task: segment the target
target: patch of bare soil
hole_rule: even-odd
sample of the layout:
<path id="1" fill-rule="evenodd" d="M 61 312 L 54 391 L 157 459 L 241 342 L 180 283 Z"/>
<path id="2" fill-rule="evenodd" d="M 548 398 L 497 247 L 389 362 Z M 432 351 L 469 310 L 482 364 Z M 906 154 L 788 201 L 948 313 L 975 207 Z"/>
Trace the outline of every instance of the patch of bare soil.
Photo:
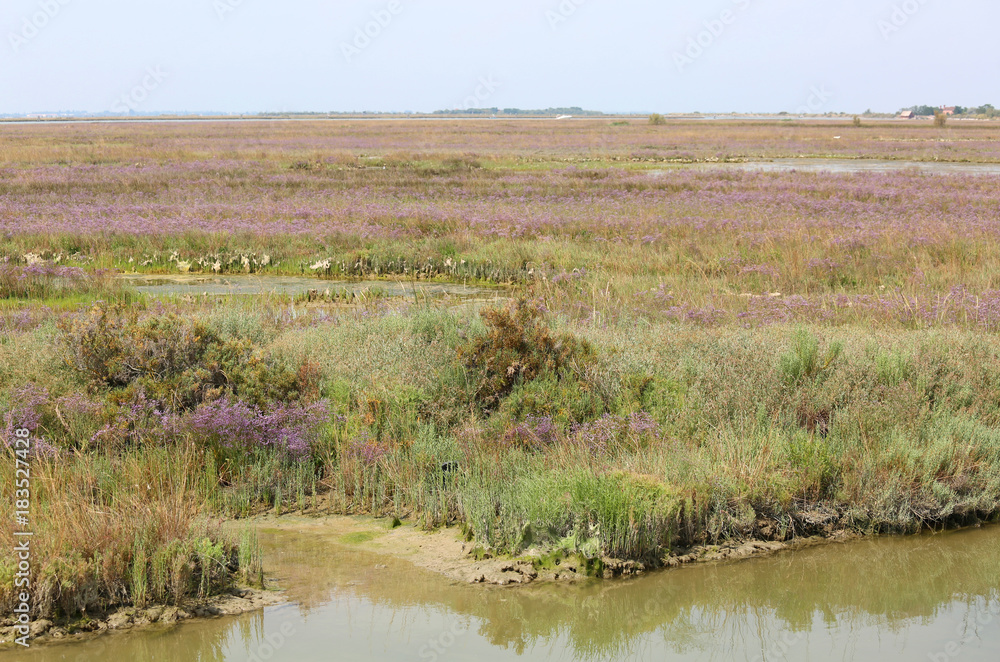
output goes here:
<path id="1" fill-rule="evenodd" d="M 572 557 L 547 559 L 539 552 L 532 550 L 517 558 L 496 558 L 486 554 L 475 544 L 464 540 L 458 527 L 444 528 L 429 532 L 408 524 L 392 527 L 390 520 L 381 520 L 360 516 L 325 516 L 321 517 L 285 516 L 267 516 L 256 519 L 261 528 L 316 534 L 329 538 L 331 543 L 347 545 L 378 554 L 405 560 L 418 567 L 438 573 L 454 581 L 505 586 L 544 581 L 573 581 L 593 578 L 596 564 L 585 567 L 583 560 Z M 605 557 L 597 567 L 597 574 L 605 578 L 635 575 L 659 567 L 672 567 L 686 564 L 729 561 L 771 554 L 785 550 L 847 539 L 846 533 L 826 535 L 783 542 L 752 540 L 721 545 L 701 546 L 681 551 L 654 565 Z"/>

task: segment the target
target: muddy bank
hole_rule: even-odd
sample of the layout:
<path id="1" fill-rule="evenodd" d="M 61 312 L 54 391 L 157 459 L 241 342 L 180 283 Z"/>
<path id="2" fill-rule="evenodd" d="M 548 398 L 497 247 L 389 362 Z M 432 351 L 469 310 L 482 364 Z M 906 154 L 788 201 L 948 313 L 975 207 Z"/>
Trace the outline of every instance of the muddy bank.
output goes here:
<path id="1" fill-rule="evenodd" d="M 345 545 L 384 556 L 405 560 L 418 567 L 438 573 L 453 581 L 501 585 L 524 584 L 547 578 L 549 574 L 567 578 L 572 572 L 567 568 L 561 573 L 546 573 L 537 571 L 529 558 L 499 559 L 483 555 L 475 544 L 464 540 L 461 532 L 456 526 L 428 532 L 409 524 L 392 527 L 392 520 L 378 520 L 365 516 L 334 516 L 314 517 L 289 515 L 278 517 L 267 515 L 256 520 L 260 529 L 311 534 L 328 539 L 332 546 Z"/>
<path id="2" fill-rule="evenodd" d="M 454 583 L 499 586 L 591 581 L 640 575 L 659 568 L 740 560 L 858 538 L 842 531 L 784 542 L 753 540 L 701 546 L 681 550 L 653 564 L 612 558 L 586 559 L 577 555 L 554 553 L 548 550 L 530 549 L 516 558 L 492 556 L 475 543 L 466 540 L 461 528 L 455 527 L 426 531 L 411 524 L 393 524 L 393 520 L 359 516 L 262 515 L 253 520 L 260 530 L 288 533 L 301 533 L 318 537 L 333 550 L 346 548 L 370 553 L 374 559 L 371 571 L 386 570 L 379 558 L 390 564 L 396 559 L 436 574 Z M 106 613 L 68 620 L 39 619 L 31 624 L 32 645 L 67 641 L 139 629 L 171 628 L 181 622 L 245 614 L 292 601 L 283 591 L 287 587 L 285 577 L 272 575 L 266 580 L 267 589 L 234 588 L 226 594 L 205 599 L 186 601 L 178 606 L 125 607 Z M 13 648 L 17 633 L 10 618 L 0 622 L 0 650 Z"/>
<path id="3" fill-rule="evenodd" d="M 264 590 L 248 588 L 234 588 L 225 594 L 202 599 L 187 600 L 178 605 L 157 605 L 144 608 L 124 607 L 104 613 L 64 620 L 39 619 L 31 623 L 29 636 L 32 645 L 70 638 L 80 638 L 113 632 L 121 632 L 144 627 L 169 627 L 190 619 L 240 615 L 285 602 L 284 595 L 274 590 Z M 0 650 L 11 649 L 18 634 L 10 618 L 0 621 Z"/>
<path id="4" fill-rule="evenodd" d="M 532 548 L 515 558 L 492 556 L 475 543 L 466 541 L 458 526 L 428 532 L 406 523 L 393 527 L 391 520 L 378 520 L 364 516 L 334 516 L 314 517 L 289 515 L 278 517 L 268 515 L 257 519 L 260 529 L 307 533 L 328 538 L 331 545 L 346 545 L 389 557 L 403 559 L 418 567 L 437 573 L 455 582 L 507 586 L 539 582 L 572 581 L 637 575 L 657 568 L 745 559 L 832 542 L 841 542 L 859 537 L 844 531 L 832 531 L 819 535 L 785 542 L 758 540 L 736 541 L 718 545 L 708 545 L 679 550 L 665 559 L 653 564 L 605 557 L 598 559 L 585 559 L 576 555 L 559 554 Z"/>
<path id="5" fill-rule="evenodd" d="M 810 659 L 821 661 L 907 662 L 947 649 L 959 624 L 995 618 L 1000 611 L 996 572 L 999 528 L 989 527 L 937 534 L 862 537 L 843 544 L 819 544 L 787 554 L 770 554 L 746 564 L 723 559 L 617 581 L 538 582 L 512 589 L 459 582 L 415 566 L 411 561 L 360 548 L 381 541 L 385 526 L 366 542 L 368 525 L 357 521 L 342 535 L 354 535 L 342 543 L 328 533 L 260 530 L 263 558 L 290 603 L 231 617 L 188 619 L 182 626 L 134 628 L 130 631 L 53 641 L 12 657 L 27 662 L 62 660 L 204 660 L 223 661 L 336 659 L 378 662 L 422 659 L 518 662 L 527 659 L 607 660 Z M 963 631 L 963 659 L 994 660 L 1000 647 L 1000 629 L 981 627 Z"/>

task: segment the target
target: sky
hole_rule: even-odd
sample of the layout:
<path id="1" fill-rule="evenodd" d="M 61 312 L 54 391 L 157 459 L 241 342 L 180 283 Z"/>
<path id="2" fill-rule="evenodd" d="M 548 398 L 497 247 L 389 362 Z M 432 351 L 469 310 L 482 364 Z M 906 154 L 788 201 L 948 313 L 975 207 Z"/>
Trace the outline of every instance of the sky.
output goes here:
<path id="1" fill-rule="evenodd" d="M 144 114 L 175 111 L 255 112 L 414 111 L 479 107 L 543 108 L 576 106 L 608 112 L 893 112 L 908 105 L 1000 105 L 1000 48 L 995 47 L 1000 5 L 996 0 L 655 0 L 503 0 L 384 0 L 343 2 L 314 0 L 3 0 L 0 10 L 0 114 L 69 110 Z"/>

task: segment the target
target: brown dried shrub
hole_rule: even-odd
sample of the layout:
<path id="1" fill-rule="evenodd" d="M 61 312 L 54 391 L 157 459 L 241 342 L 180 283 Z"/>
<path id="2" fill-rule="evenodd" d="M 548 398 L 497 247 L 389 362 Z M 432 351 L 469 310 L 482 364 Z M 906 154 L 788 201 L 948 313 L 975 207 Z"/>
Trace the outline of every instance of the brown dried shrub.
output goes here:
<path id="1" fill-rule="evenodd" d="M 553 333 L 545 323 L 543 309 L 535 303 L 520 299 L 503 308 L 487 308 L 481 314 L 488 333 L 473 340 L 459 351 L 474 390 L 473 399 L 484 411 L 495 409 L 517 384 L 529 382 L 543 375 L 553 375 L 560 380 L 582 362 L 593 356 L 593 350 L 587 342 L 567 333 Z"/>

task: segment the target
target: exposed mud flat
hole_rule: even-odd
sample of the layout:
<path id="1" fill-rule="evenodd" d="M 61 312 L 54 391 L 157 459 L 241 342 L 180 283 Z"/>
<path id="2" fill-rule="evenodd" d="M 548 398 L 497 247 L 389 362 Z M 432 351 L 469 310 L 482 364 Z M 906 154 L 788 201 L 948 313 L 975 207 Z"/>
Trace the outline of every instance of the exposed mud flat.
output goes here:
<path id="1" fill-rule="evenodd" d="M 407 523 L 392 528 L 390 520 L 378 520 L 367 517 L 330 516 L 320 517 L 285 516 L 280 517 L 266 516 L 257 521 L 264 530 L 305 533 L 326 538 L 332 546 L 346 545 L 374 553 L 407 561 L 418 567 L 439 574 L 455 582 L 503 586 L 520 585 L 538 582 L 572 581 L 633 576 L 658 568 L 745 559 L 832 542 L 841 542 L 858 537 L 841 531 L 783 542 L 758 540 L 737 541 L 719 545 L 698 546 L 682 550 L 653 564 L 607 557 L 590 561 L 570 555 L 562 558 L 552 558 L 542 551 L 533 548 L 515 558 L 495 557 L 483 553 L 479 546 L 464 539 L 460 529 L 453 527 L 427 532 Z"/>
<path id="2" fill-rule="evenodd" d="M 463 539 L 462 533 L 457 527 L 443 528 L 428 532 L 406 523 L 392 529 L 390 520 L 378 520 L 368 517 L 330 516 L 313 518 L 296 516 L 284 516 L 277 518 L 268 516 L 257 520 L 261 529 L 312 534 L 327 539 L 332 546 L 345 545 L 384 556 L 406 561 L 417 567 L 442 575 L 449 580 L 466 583 L 505 586 L 543 581 L 588 579 L 587 575 L 579 564 L 569 561 L 557 568 L 549 570 L 535 568 L 531 553 L 515 558 L 495 558 L 481 553 L 477 545 Z"/>

